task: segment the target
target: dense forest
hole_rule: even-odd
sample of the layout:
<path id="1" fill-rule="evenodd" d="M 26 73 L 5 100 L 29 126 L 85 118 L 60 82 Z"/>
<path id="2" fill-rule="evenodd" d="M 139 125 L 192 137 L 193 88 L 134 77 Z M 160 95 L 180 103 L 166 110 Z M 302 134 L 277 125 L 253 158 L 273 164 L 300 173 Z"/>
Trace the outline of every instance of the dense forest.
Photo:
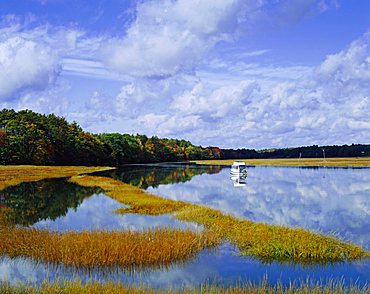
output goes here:
<path id="1" fill-rule="evenodd" d="M 119 165 L 127 163 L 135 163 L 177 161 L 196 159 L 209 159 L 220 158 L 220 150 L 216 148 L 206 148 L 195 146 L 186 140 L 166 139 L 141 135 L 117 134 L 100 134 L 96 135 L 85 132 L 76 122 L 68 123 L 63 117 L 59 117 L 53 114 L 47 115 L 42 115 L 29 110 L 18 111 L 3 109 L 0 113 L 0 164 L 25 164 L 48 165 Z"/>
<path id="2" fill-rule="evenodd" d="M 76 122 L 68 123 L 63 117 L 59 117 L 53 114 L 45 115 L 39 114 L 29 110 L 18 111 L 3 109 L 0 113 L 0 164 L 24 164 L 47 165 L 121 165 L 127 163 L 166 162 L 205 159 L 287 158 L 332 157 L 357 157 L 370 156 L 370 145 L 361 145 L 357 144 L 338 146 L 320 146 L 316 145 L 304 147 L 266 150 L 259 151 L 252 149 L 221 149 L 217 147 L 206 147 L 196 146 L 185 140 L 172 139 L 125 134 L 112 133 L 106 134 L 91 134 L 84 131 Z"/>

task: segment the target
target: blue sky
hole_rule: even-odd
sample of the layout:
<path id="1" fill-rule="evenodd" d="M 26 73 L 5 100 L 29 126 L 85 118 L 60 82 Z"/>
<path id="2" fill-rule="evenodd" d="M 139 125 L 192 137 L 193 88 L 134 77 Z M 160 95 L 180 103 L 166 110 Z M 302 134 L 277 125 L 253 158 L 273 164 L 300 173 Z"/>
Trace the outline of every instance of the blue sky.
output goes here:
<path id="1" fill-rule="evenodd" d="M 341 0 L 176 0 L 139 1 L 127 0 L 2 0 L 0 4 L 0 108 L 29 109 L 43 113 L 54 113 L 76 121 L 89 132 L 117 132 L 182 138 L 204 146 L 212 145 L 227 148 L 261 148 L 333 144 L 370 143 L 370 3 L 366 0 L 347 1 Z"/>

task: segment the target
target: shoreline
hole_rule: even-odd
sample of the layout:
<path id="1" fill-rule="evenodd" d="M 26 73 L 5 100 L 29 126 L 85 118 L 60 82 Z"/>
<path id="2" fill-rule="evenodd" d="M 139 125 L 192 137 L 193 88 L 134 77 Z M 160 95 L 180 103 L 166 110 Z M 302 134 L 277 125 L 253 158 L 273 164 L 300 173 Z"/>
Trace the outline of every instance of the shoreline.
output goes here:
<path id="1" fill-rule="evenodd" d="M 349 157 L 347 158 L 325 158 L 327 159 L 319 158 L 295 158 L 291 159 L 286 158 L 280 159 L 228 159 L 206 160 L 195 160 L 189 162 L 201 165 L 212 165 L 231 166 L 234 161 L 242 161 L 251 166 L 278 166 L 285 167 L 283 166 L 304 167 L 365 167 L 370 167 L 370 157 Z"/>

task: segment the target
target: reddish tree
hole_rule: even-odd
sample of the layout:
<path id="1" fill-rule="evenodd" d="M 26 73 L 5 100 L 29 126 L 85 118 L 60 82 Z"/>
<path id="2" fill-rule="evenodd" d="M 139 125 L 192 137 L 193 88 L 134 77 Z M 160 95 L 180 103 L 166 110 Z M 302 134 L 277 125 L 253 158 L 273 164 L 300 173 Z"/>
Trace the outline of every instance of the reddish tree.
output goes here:
<path id="1" fill-rule="evenodd" d="M 6 131 L 4 129 L 0 129 L 0 146 L 5 146 L 6 144 Z"/>

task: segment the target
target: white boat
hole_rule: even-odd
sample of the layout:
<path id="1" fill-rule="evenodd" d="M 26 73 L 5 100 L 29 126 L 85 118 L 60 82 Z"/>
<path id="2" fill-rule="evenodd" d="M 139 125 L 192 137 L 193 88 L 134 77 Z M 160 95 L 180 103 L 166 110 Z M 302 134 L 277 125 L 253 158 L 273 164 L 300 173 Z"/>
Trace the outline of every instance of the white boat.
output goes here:
<path id="1" fill-rule="evenodd" d="M 247 174 L 247 171 L 245 162 L 237 161 L 236 161 L 232 164 L 230 172 L 232 175 L 245 176 L 246 178 Z"/>

